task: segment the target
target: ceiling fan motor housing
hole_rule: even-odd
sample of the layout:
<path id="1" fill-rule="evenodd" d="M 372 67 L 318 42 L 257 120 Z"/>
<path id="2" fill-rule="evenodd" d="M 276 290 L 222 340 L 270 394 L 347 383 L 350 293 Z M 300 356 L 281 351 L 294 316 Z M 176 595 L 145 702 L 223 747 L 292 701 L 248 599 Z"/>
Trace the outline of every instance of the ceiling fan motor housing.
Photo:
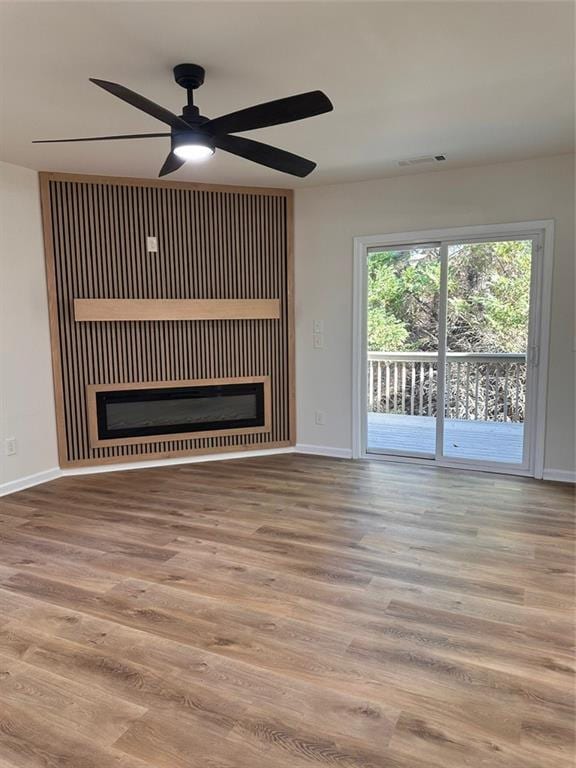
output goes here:
<path id="1" fill-rule="evenodd" d="M 199 65 L 187 63 L 177 65 L 173 69 L 174 77 L 178 85 L 188 90 L 191 89 L 197 89 L 204 83 L 205 73 L 205 69 Z"/>

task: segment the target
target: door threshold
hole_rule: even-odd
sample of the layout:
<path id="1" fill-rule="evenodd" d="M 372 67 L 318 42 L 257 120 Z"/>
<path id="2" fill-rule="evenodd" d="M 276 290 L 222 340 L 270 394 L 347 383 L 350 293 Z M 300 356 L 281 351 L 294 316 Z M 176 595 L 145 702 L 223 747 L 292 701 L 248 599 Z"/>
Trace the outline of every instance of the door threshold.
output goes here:
<path id="1" fill-rule="evenodd" d="M 534 474 L 524 468 L 507 467 L 500 464 L 488 465 L 469 464 L 464 462 L 452 462 L 446 461 L 440 462 L 431 457 L 430 458 L 366 452 L 357 458 L 360 460 L 372 460 L 382 462 L 391 462 L 413 464 L 430 467 L 454 469 L 476 472 L 483 472 L 493 474 L 515 475 L 514 476 L 534 478 Z"/>

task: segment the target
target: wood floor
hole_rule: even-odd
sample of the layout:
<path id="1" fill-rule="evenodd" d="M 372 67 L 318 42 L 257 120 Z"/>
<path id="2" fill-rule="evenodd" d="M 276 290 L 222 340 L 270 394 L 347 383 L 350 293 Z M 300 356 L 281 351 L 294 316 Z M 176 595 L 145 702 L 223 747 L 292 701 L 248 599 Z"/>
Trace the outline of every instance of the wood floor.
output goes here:
<path id="1" fill-rule="evenodd" d="M 0 763 L 3 768 L 430 768 L 566 768 L 573 765 L 574 683 L 572 604 L 574 583 L 573 497 L 571 487 L 508 477 L 410 466 L 288 455 L 65 478 L 5 498 L 0 503 Z"/>

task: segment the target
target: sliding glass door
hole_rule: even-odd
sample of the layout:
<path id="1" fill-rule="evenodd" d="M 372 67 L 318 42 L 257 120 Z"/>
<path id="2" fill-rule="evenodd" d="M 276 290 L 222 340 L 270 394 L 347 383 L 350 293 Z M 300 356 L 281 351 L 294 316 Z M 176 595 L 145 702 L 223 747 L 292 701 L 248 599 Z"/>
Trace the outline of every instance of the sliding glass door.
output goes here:
<path id="1" fill-rule="evenodd" d="M 538 237 L 476 239 L 368 248 L 366 254 L 366 368 L 365 451 L 369 454 L 428 458 L 439 463 L 525 471 L 529 468 L 530 431 L 532 427 L 531 390 L 538 349 L 534 344 L 533 263 Z"/>
<path id="2" fill-rule="evenodd" d="M 374 249 L 368 253 L 368 292 L 367 335 L 368 347 L 367 445 L 370 452 L 429 457 L 435 456 L 436 440 L 438 334 L 440 274 L 440 249 L 438 244 L 388 249 Z"/>
<path id="3" fill-rule="evenodd" d="M 527 360 L 529 328 L 531 273 L 533 240 L 486 240 L 447 245 L 447 274 L 445 295 L 444 390 L 443 430 L 440 455 L 449 459 L 524 466 L 526 457 L 525 431 L 529 428 L 526 417 L 527 393 Z"/>

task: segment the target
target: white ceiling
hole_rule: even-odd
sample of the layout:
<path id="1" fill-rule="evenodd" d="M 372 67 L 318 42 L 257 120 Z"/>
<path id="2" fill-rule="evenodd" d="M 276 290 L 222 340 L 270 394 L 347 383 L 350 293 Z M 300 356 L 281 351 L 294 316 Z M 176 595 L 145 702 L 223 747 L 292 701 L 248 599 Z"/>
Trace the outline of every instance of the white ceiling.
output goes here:
<path id="1" fill-rule="evenodd" d="M 401 169 L 398 160 L 415 155 L 446 153 L 449 160 L 436 168 L 456 167 L 574 151 L 574 4 L 570 2 L 314 2 L 212 3 L 133 2 L 0 2 L 0 46 L 1 138 L 0 159 L 36 169 L 155 178 L 169 147 L 169 139 L 59 145 L 31 145 L 31 139 L 162 131 L 164 126 L 87 82 L 90 76 L 119 82 L 178 113 L 186 93 L 173 82 L 171 68 L 181 62 L 196 62 L 207 68 L 206 83 L 196 94 L 202 113 L 212 117 L 257 103 L 317 88 L 324 90 L 334 103 L 335 112 L 305 121 L 244 134 L 312 158 L 319 166 L 307 180 L 297 180 L 222 152 L 203 165 L 186 165 L 170 178 L 208 182 L 296 187 L 426 171 L 429 166 Z"/>

